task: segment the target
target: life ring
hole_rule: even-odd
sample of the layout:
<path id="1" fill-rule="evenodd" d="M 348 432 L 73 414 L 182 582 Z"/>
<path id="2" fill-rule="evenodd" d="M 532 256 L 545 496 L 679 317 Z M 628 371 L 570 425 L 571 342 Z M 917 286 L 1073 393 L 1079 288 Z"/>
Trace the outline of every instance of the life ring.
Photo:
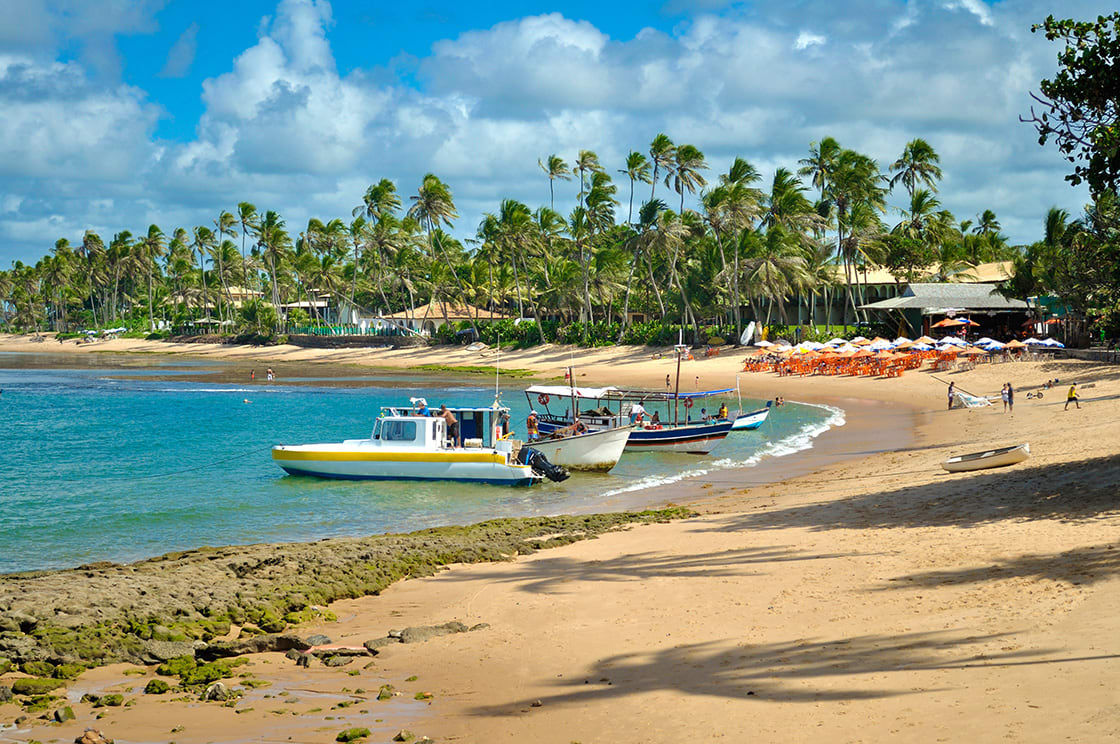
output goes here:
<path id="1" fill-rule="evenodd" d="M 542 393 L 539 394 L 537 399 L 539 404 L 547 406 L 550 401 L 550 395 Z"/>
<path id="2" fill-rule="evenodd" d="M 690 398 L 686 398 L 683 403 L 686 409 L 689 409 L 693 407 L 694 403 L 692 399 Z"/>

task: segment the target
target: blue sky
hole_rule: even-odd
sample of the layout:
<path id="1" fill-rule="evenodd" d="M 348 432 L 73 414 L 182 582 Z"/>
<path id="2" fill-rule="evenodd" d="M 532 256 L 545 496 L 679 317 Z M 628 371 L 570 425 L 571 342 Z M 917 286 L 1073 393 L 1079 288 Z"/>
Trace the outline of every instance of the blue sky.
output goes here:
<path id="1" fill-rule="evenodd" d="M 206 223 L 243 200 L 282 212 L 294 234 L 311 218 L 347 217 L 368 184 L 388 176 L 406 197 L 430 171 L 451 185 L 461 216 L 453 232 L 470 237 L 483 214 L 511 196 L 534 206 L 548 202 L 548 185 L 535 162 L 554 152 L 571 161 L 580 149 L 592 149 L 613 172 L 631 149 L 645 150 L 658 131 L 706 152 L 713 180 L 737 156 L 747 157 L 768 179 L 778 167 L 794 168 L 811 143 L 826 135 L 877 158 L 885 169 L 912 137 L 926 138 L 941 155 L 945 177 L 938 197 L 961 220 L 993 208 L 1014 242 L 1037 240 L 1046 208 L 1056 204 L 1078 214 L 1087 194 L 1062 181 L 1068 167 L 1053 148 L 1039 148 L 1032 128 L 1018 122 L 1041 78 L 1054 74 L 1057 47 L 1028 29 L 1055 9 L 1053 0 L 801 0 L 617 2 L 393 4 L 315 0 L 165 0 L 6 0 L 0 49 L 0 266 L 42 257 L 61 236 L 77 243 L 84 230 L 142 232 L 154 221 L 166 231 Z M 1072 17 L 1093 17 L 1112 8 L 1095 0 L 1064 0 L 1057 12 Z M 566 212 L 574 204 L 575 186 L 559 184 L 556 207 Z"/>

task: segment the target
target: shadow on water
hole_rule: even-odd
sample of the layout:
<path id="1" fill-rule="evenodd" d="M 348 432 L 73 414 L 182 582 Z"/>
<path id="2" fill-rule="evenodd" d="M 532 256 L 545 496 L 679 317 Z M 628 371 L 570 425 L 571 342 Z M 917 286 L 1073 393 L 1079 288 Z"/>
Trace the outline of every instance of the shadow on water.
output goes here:
<path id="1" fill-rule="evenodd" d="M 681 645 L 648 652 L 620 654 L 597 661 L 573 677 L 555 681 L 556 693 L 540 699 L 544 705 L 577 705 L 660 691 L 746 701 L 807 703 L 874 699 L 914 694 L 913 681 L 900 680 L 893 688 L 881 682 L 875 685 L 861 684 L 858 675 L 881 675 L 899 671 L 928 671 L 1085 661 L 1090 659 L 1054 658 L 1054 650 L 985 651 L 1005 634 L 969 635 L 945 631 L 937 632 L 852 636 L 829 640 L 805 639 L 779 643 L 753 644 L 733 639 Z M 475 715 L 514 715 L 531 703 L 527 699 L 473 709 Z M 813 686 L 813 680 L 822 680 L 821 686 Z M 922 687 L 923 694 L 936 690 Z"/>

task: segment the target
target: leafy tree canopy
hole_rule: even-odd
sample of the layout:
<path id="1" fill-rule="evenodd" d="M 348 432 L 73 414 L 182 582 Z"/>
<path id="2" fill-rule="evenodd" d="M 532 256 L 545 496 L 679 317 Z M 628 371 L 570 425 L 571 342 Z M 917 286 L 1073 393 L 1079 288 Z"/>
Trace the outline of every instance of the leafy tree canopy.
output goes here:
<path id="1" fill-rule="evenodd" d="M 1037 113 L 1032 105 L 1030 116 L 1021 120 L 1035 125 L 1042 146 L 1052 137 L 1066 159 L 1074 165 L 1074 172 L 1065 178 L 1074 185 L 1087 181 L 1094 194 L 1115 187 L 1120 181 L 1120 127 L 1118 106 L 1120 92 L 1120 11 L 1091 21 L 1057 20 L 1051 15 L 1042 23 L 1032 27 L 1032 32 L 1043 31 L 1048 40 L 1065 42 L 1058 56 L 1059 69 L 1054 78 L 1040 81 L 1041 95 L 1030 94 L 1044 108 Z"/>

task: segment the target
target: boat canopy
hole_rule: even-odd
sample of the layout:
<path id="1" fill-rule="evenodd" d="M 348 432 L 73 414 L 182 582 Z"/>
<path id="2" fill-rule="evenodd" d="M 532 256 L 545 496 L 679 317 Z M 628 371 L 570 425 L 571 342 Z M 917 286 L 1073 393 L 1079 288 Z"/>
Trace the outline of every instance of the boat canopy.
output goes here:
<path id="1" fill-rule="evenodd" d="M 677 399 L 683 399 L 704 398 L 734 392 L 735 388 L 730 388 L 690 392 L 681 392 L 677 395 L 671 392 L 625 389 L 621 389 L 613 387 L 598 388 L 575 387 L 577 398 L 604 400 L 633 401 L 637 402 L 646 401 L 671 401 Z M 531 386 L 525 390 L 527 395 L 541 394 L 563 398 L 572 398 L 572 389 L 567 386 Z"/>

